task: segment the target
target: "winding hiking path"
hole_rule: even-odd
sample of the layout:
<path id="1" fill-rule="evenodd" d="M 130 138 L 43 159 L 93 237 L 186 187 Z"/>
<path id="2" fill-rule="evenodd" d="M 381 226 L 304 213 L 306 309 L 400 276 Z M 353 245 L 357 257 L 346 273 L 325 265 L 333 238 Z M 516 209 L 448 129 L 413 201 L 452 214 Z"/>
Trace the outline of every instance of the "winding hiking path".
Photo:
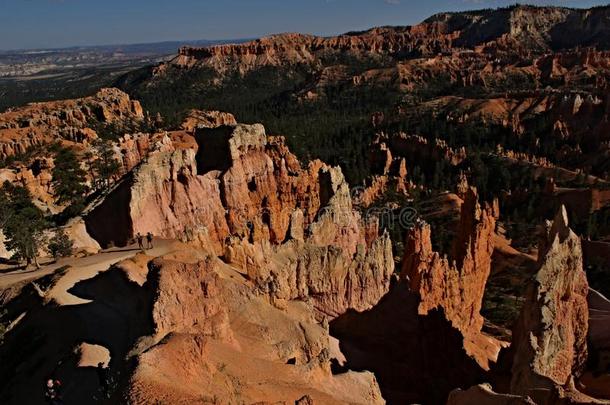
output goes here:
<path id="1" fill-rule="evenodd" d="M 99 273 L 107 270 L 114 264 L 134 256 L 140 252 L 136 244 L 125 247 L 104 250 L 97 254 L 81 258 L 67 258 L 48 265 L 44 265 L 39 269 L 26 271 L 18 270 L 0 275 L 0 291 L 18 283 L 34 281 L 40 278 L 54 273 L 62 268 L 68 267 L 66 272 L 46 294 L 47 299 L 53 299 L 60 305 L 76 305 L 90 302 L 67 292 L 78 282 L 95 277 Z M 145 251 L 147 255 L 154 257 L 161 256 L 174 250 L 175 241 L 156 239 L 154 243 L 155 248 Z"/>

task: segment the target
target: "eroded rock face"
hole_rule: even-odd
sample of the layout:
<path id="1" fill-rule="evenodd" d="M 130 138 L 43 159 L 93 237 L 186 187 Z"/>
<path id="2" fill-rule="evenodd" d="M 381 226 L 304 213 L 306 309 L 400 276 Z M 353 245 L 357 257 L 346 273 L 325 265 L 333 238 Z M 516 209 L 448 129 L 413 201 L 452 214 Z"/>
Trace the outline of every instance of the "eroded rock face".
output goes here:
<path id="1" fill-rule="evenodd" d="M 99 205 L 86 218 L 87 227 L 93 237 L 97 239 L 103 246 L 127 244 L 135 234 L 151 232 L 158 236 L 176 239 L 194 238 L 195 232 L 205 219 L 205 231 L 210 236 L 210 240 L 218 244 L 228 235 L 228 229 L 225 219 L 225 212 L 220 200 L 219 186 L 213 175 L 197 176 L 194 150 L 188 149 L 171 152 L 161 152 L 150 156 L 147 163 L 140 166 Z"/>
<path id="2" fill-rule="evenodd" d="M 426 102 L 424 108 L 436 111 L 448 121 L 456 125 L 479 123 L 486 125 L 496 125 L 508 129 L 518 136 L 532 131 L 541 116 L 549 123 L 548 132 L 560 145 L 551 155 L 539 156 L 508 150 L 497 150 L 498 154 L 509 159 L 528 162 L 544 168 L 594 169 L 593 173 L 599 175 L 606 171 L 602 163 L 607 159 L 609 118 L 608 98 L 602 98 L 584 91 L 580 94 L 558 92 L 547 94 L 540 94 L 533 90 L 520 95 L 486 99 L 467 98 L 455 96 L 446 96 Z M 580 56 L 572 55 L 551 54 L 554 58 L 576 59 L 564 71 L 560 77 L 567 82 L 587 80 L 583 77 L 576 77 L 587 69 L 594 73 L 589 79 L 595 84 L 595 77 L 606 79 L 610 65 L 610 54 L 606 52 L 602 59 L 606 60 L 591 66 L 580 64 Z M 546 79 L 545 72 L 538 70 L 542 64 L 530 70 L 534 80 L 544 83 Z M 511 74 L 500 70 L 495 75 L 499 76 Z M 583 127 L 582 122 L 588 122 L 587 128 Z"/>
<path id="3" fill-rule="evenodd" d="M 459 50 L 466 49 L 497 55 L 514 54 L 541 54 L 548 51 L 570 48 L 580 45 L 608 49 L 610 44 L 602 39 L 605 31 L 604 20 L 607 16 L 607 9 L 573 10 L 549 7 L 516 6 L 509 9 L 487 10 L 465 13 L 444 13 L 438 14 L 417 25 L 410 27 L 384 27 L 358 33 L 353 33 L 327 38 L 296 34 L 276 35 L 241 44 L 220 45 L 205 48 L 181 47 L 178 57 L 156 69 L 156 74 L 163 74 L 169 66 L 187 67 L 200 66 L 211 67 L 222 73 L 234 68 L 242 73 L 266 66 L 314 65 L 332 54 L 347 54 L 359 58 L 373 58 L 385 55 L 391 56 L 434 57 L 440 54 L 449 55 Z"/>
<path id="4" fill-rule="evenodd" d="M 51 183 L 52 179 L 52 170 L 54 166 L 53 159 L 43 157 L 33 160 L 30 165 L 20 164 L 15 165 L 11 168 L 4 168 L 0 169 L 0 183 L 7 181 L 12 184 L 27 188 L 36 204 L 43 209 L 49 208 L 52 211 L 56 212 L 57 208 L 54 203 L 54 197 Z"/>
<path id="5" fill-rule="evenodd" d="M 82 305 L 45 305 L 31 285 L 2 291 L 3 304 L 12 311 L 32 310 L 32 316 L 24 316 L 4 342 L 10 346 L 0 345 L 3 361 L 0 397 L 3 403 L 43 403 L 43 391 L 31 389 L 31 378 L 41 381 L 52 373 L 65 382 L 64 400 L 69 403 L 88 403 L 99 387 L 99 381 L 90 367 L 103 360 L 117 384 L 111 388 L 111 403 L 149 404 L 158 402 L 171 403 L 263 403 L 294 402 L 307 396 L 312 403 L 333 404 L 384 404 L 378 385 L 373 373 L 350 371 L 334 375 L 330 364 L 345 361 L 336 341 L 329 336 L 328 323 L 316 320 L 314 302 L 304 297 L 288 301 L 273 297 L 243 275 L 242 270 L 224 262 L 206 248 L 173 242 L 168 254 L 154 259 L 141 253 L 85 280 L 78 280 L 78 273 L 50 275 L 60 283 L 75 283 L 70 292 L 79 297 L 88 297 Z M 49 339 L 47 344 L 34 346 L 26 353 L 13 350 L 34 331 L 39 339 Z"/>
<path id="6" fill-rule="evenodd" d="M 182 129 L 193 134 L 197 128 L 216 128 L 220 126 L 231 125 L 236 125 L 237 121 L 233 115 L 229 113 L 217 111 L 190 110 L 187 115 L 181 126 Z"/>
<path id="7" fill-rule="evenodd" d="M 159 260 L 150 264 L 158 291 L 152 310 L 152 318 L 155 326 L 154 333 L 157 340 L 166 336 L 171 333 L 194 334 L 222 339 L 231 341 L 232 337 L 228 324 L 228 315 L 222 301 L 221 286 L 218 273 L 213 269 L 217 264 L 215 258 L 209 257 L 204 260 L 193 264 L 167 260 Z"/>
<path id="8" fill-rule="evenodd" d="M 236 125 L 196 131 L 199 150 L 187 149 L 154 153 L 86 217 L 88 231 L 103 245 L 124 245 L 136 234 L 150 232 L 159 237 L 182 240 L 207 247 L 241 270 L 264 293 L 280 301 L 312 299 L 319 317 L 335 317 L 351 308 L 361 310 L 369 309 L 387 292 L 394 267 L 391 243 L 388 235 L 380 236 L 376 221 L 365 222 L 353 207 L 349 188 L 340 170 L 314 160 L 304 169 L 285 146 L 282 138 L 268 138 L 261 125 Z"/>
<path id="9" fill-rule="evenodd" d="M 138 133 L 134 134 L 126 134 L 119 139 L 116 147 L 119 151 L 118 156 L 123 169 L 123 173 L 129 172 L 150 154 L 157 151 L 165 152 L 174 150 L 175 148 L 171 138 L 165 133 L 147 134 L 149 133 Z"/>
<path id="10" fill-rule="evenodd" d="M 220 183 L 223 204 L 227 211 L 227 223 L 231 234 L 253 241 L 269 240 L 276 244 L 284 241 L 289 227 L 291 214 L 296 207 L 303 211 L 305 226 L 309 225 L 320 208 L 324 175 L 330 168 L 318 161 L 312 162 L 304 169 L 285 146 L 282 138 L 267 138 L 264 128 L 260 125 L 239 125 L 234 127 L 221 127 L 217 129 L 204 131 L 196 135 L 199 146 L 198 155 L 198 166 L 201 173 L 220 172 L 216 174 Z M 333 190 L 329 190 L 329 199 Z"/>
<path id="11" fill-rule="evenodd" d="M 531 286 L 520 318 L 513 334 L 513 347 L 515 354 L 512 371 L 511 392 L 528 395 L 538 401 L 577 394 L 573 384 L 574 378 L 580 376 L 584 369 L 587 358 L 588 306 L 587 304 L 588 284 L 582 265 L 582 251 L 580 239 L 568 226 L 567 212 L 563 206 L 548 231 L 546 244 L 540 247 L 540 267 L 533 286 Z"/>
<path id="12" fill-rule="evenodd" d="M 107 88 L 99 91 L 96 95 L 80 99 L 39 103 L 33 103 L 26 106 L 10 110 L 0 114 L 0 159 L 26 152 L 30 147 L 39 146 L 57 141 L 66 141 L 75 143 L 85 144 L 98 137 L 96 133 L 91 127 L 91 122 L 107 123 L 124 122 L 131 121 L 136 122 L 144 120 L 144 113 L 139 102 L 131 100 L 128 95 L 117 89 Z"/>
<path id="13" fill-rule="evenodd" d="M 145 404 L 157 401 L 198 403 L 204 398 L 222 398 L 222 402 L 273 403 L 282 400 L 299 401 L 306 397 L 312 403 L 384 404 L 373 374 L 350 372 L 336 376 L 331 373 L 330 360 L 338 355 L 332 347 L 327 325 L 319 325 L 313 318 L 310 305 L 302 302 L 286 302 L 280 309 L 265 297 L 258 295 L 252 284 L 246 281 L 234 270 L 212 255 L 198 260 L 193 253 L 182 252 L 173 257 L 155 260 L 149 265 L 150 271 L 147 277 L 154 300 L 152 307 L 153 334 L 141 338 L 132 353 L 138 357 L 137 366 L 131 375 L 125 394 L 133 404 Z"/>
<path id="14" fill-rule="evenodd" d="M 480 332 L 483 325 L 483 318 L 480 313 L 486 282 L 491 270 L 491 258 L 494 248 L 495 215 L 491 206 L 480 207 L 476 189 L 470 188 L 462 205 L 461 216 L 456 237 L 454 241 L 451 261 L 432 250 L 431 227 L 424 223 L 418 223 L 408 235 L 405 244 L 405 253 L 402 265 L 401 277 L 409 284 L 411 290 L 420 296 L 419 315 L 425 315 L 435 309 L 443 309 L 446 317 L 466 338 L 465 345 L 470 354 L 475 355 L 482 363 L 485 356 L 480 356 L 475 352 L 488 350 L 475 341 L 480 339 Z M 494 346 L 488 341 L 489 347 Z"/>
<path id="15" fill-rule="evenodd" d="M 414 135 L 410 135 L 403 133 L 397 133 L 392 135 L 382 134 L 378 134 L 374 140 L 372 146 L 373 151 L 378 155 L 387 150 L 388 156 L 384 171 L 387 173 L 392 166 L 396 167 L 395 172 L 399 172 L 398 168 L 401 163 L 401 159 L 406 159 L 410 165 L 420 165 L 420 167 L 424 167 L 432 162 L 443 160 L 454 167 L 465 161 L 467 156 L 465 148 L 455 149 L 451 148 L 446 142 L 438 139 L 434 141 L 428 141 L 425 137 Z"/>
<path id="16" fill-rule="evenodd" d="M 303 211 L 304 226 L 309 225 L 320 208 L 320 174 L 331 170 L 320 162 L 312 162 L 307 169 L 302 169 L 296 159 L 288 152 L 281 139 L 274 140 L 269 144 L 263 126 L 241 126 L 225 127 L 198 135 L 200 147 L 198 152 L 192 149 L 182 149 L 171 152 L 162 152 L 151 155 L 147 162 L 136 169 L 129 180 L 123 184 L 108 198 L 108 202 L 95 210 L 88 218 L 88 222 L 94 230 L 97 216 L 111 200 L 124 199 L 127 204 L 120 204 L 128 213 L 128 220 L 122 225 L 125 229 L 115 236 L 100 237 L 103 243 L 114 242 L 121 245 L 138 232 L 152 232 L 159 236 L 191 240 L 203 235 L 219 247 L 229 235 L 233 235 L 253 241 L 270 240 L 274 243 L 280 243 L 286 238 L 292 213 L 297 207 Z"/>
<path id="17" fill-rule="evenodd" d="M 351 309 L 362 311 L 372 308 L 388 290 L 394 268 L 391 242 L 388 235 L 384 235 L 374 241 L 368 250 L 361 244 L 359 250 L 353 257 L 334 245 L 319 245 L 309 239 L 305 242 L 292 241 L 280 246 L 263 245 L 231 246 L 231 255 L 225 255 L 225 259 L 237 266 L 243 265 L 247 270 L 249 278 L 257 285 L 262 292 L 281 302 L 293 300 L 308 300 L 312 302 L 318 319 L 332 319 Z M 241 254 L 233 253 L 241 248 Z"/>

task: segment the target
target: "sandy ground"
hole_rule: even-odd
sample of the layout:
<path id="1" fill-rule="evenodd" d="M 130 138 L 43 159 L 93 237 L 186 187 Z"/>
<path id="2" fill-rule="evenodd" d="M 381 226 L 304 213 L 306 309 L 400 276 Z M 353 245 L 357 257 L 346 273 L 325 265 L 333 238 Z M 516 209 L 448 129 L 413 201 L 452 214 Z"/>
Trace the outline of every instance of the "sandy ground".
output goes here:
<path id="1" fill-rule="evenodd" d="M 25 281 L 31 281 L 53 273 L 64 267 L 68 266 L 66 273 L 51 290 L 46 292 L 46 298 L 55 300 L 60 305 L 75 305 L 90 302 L 73 295 L 68 292 L 77 282 L 95 277 L 99 273 L 107 270 L 114 264 L 134 256 L 140 252 L 136 244 L 121 248 L 115 248 L 102 251 L 96 255 L 80 258 L 67 258 L 48 265 L 43 265 L 40 269 L 23 271 L 23 270 L 0 274 L 0 290 Z M 155 257 L 171 252 L 176 241 L 166 240 L 154 240 L 154 249 L 146 251 L 147 255 Z"/>

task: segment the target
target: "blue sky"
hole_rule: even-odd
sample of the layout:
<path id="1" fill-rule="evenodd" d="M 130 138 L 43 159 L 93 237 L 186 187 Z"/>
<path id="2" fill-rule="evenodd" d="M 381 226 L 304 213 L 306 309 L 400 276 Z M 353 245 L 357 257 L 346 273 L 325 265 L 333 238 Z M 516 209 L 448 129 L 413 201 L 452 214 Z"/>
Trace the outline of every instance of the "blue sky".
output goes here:
<path id="1" fill-rule="evenodd" d="M 221 39 L 251 38 L 279 32 L 300 32 L 327 35 L 368 28 L 380 25 L 408 25 L 416 23 L 437 12 L 510 5 L 516 1 L 492 0 L 220 0 L 216 1 L 196 0 L 0 0 L 0 49 L 46 48 L 81 45 L 139 43 L 172 40 Z M 534 0 L 529 3 L 562 5 L 573 7 L 587 7 L 606 4 L 606 1 L 584 0 Z"/>

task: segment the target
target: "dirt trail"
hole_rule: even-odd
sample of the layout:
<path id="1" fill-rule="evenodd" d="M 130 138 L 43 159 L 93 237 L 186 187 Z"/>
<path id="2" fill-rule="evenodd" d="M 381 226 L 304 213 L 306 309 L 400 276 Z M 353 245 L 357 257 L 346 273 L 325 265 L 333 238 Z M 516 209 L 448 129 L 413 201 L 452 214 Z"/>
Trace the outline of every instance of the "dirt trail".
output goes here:
<path id="1" fill-rule="evenodd" d="M 80 281 L 92 278 L 97 274 L 107 270 L 114 264 L 134 256 L 140 252 L 136 244 L 121 248 L 115 248 L 102 251 L 96 255 L 80 258 L 65 258 L 36 270 L 24 271 L 20 270 L 0 275 L 0 290 L 5 289 L 15 284 L 34 280 L 53 273 L 62 268 L 68 266 L 66 273 L 46 295 L 56 301 L 60 305 L 74 305 L 90 302 L 77 297 L 68 292 L 74 285 Z M 154 240 L 154 248 L 145 252 L 154 257 L 163 255 L 173 250 L 173 246 L 176 242 L 172 240 Z"/>
<path id="2" fill-rule="evenodd" d="M 43 403 L 42 382 L 52 374 L 64 383 L 65 404 L 85 404 L 98 402 L 93 398 L 98 395 L 99 381 L 96 368 L 98 363 L 103 363 L 117 373 L 125 372 L 122 361 L 138 337 L 150 332 L 149 320 L 139 313 L 148 301 L 139 287 L 127 281 L 126 275 L 121 271 L 111 271 L 113 265 L 137 255 L 141 252 L 136 246 L 110 249 L 88 257 L 66 259 L 30 272 L 16 272 L 0 275 L 0 290 L 34 281 L 68 266 L 52 287 L 44 292 L 43 296 L 30 300 L 14 301 L 16 313 L 25 312 L 9 336 L 9 344 L 0 346 L 0 357 L 8 365 L 0 370 L 0 403 Z M 149 258 L 170 254 L 182 245 L 179 241 L 158 239 L 154 241 L 155 248 L 145 252 Z M 20 347 L 18 354 L 6 348 L 10 347 Z M 22 358 L 21 353 L 27 353 L 26 359 Z M 37 382 L 33 389 L 32 382 Z"/>

